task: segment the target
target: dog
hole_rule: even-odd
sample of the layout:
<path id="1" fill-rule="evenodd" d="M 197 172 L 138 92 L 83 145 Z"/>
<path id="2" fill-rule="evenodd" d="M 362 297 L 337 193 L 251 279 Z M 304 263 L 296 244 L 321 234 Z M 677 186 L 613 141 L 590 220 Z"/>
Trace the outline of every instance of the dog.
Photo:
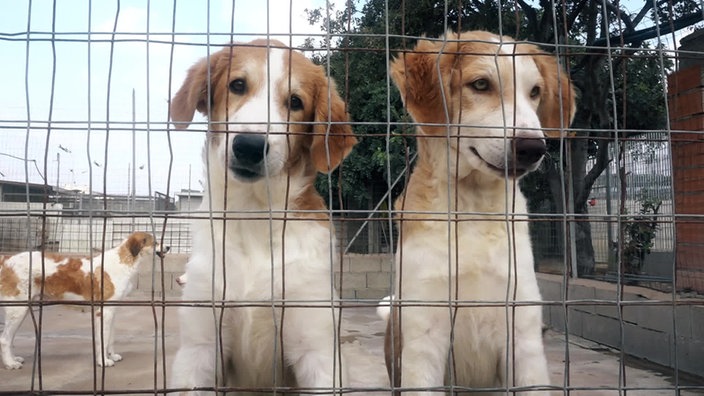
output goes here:
<path id="1" fill-rule="evenodd" d="M 171 118 L 179 129 L 191 123 L 196 110 L 208 118 L 208 131 L 203 152 L 206 186 L 201 210 L 213 213 L 213 220 L 196 220 L 193 226 L 193 250 L 185 272 L 187 280 L 181 297 L 185 301 L 214 301 L 205 307 L 187 306 L 180 309 L 180 346 L 173 363 L 170 387 L 186 392 L 195 387 L 216 388 L 226 386 L 248 391 L 281 387 L 314 388 L 326 393 L 346 382 L 346 365 L 340 358 L 336 323 L 340 311 L 334 307 L 337 296 L 332 285 L 332 271 L 338 264 L 333 227 L 326 213 L 325 203 L 313 186 L 317 172 L 327 173 L 335 169 L 356 144 L 344 103 L 323 70 L 301 54 L 274 40 L 257 39 L 248 43 L 233 43 L 190 67 L 183 84 L 170 103 Z M 213 304 L 221 307 L 221 301 L 234 302 L 235 306 L 213 310 Z"/>
<path id="2" fill-rule="evenodd" d="M 435 388 L 454 385 L 453 391 L 471 391 L 480 388 L 496 388 L 494 394 L 502 394 L 515 387 L 536 387 L 531 394 L 542 394 L 550 379 L 541 334 L 541 298 L 535 274 L 527 220 L 526 200 L 516 185 L 518 179 L 537 168 L 546 152 L 545 133 L 554 136 L 570 124 L 575 112 L 575 94 L 567 74 L 550 55 L 531 45 L 486 32 L 471 31 L 462 33 L 448 32 L 438 40 L 421 39 L 411 51 L 398 55 L 392 62 L 390 73 L 408 112 L 417 124 L 418 158 L 404 192 L 395 202 L 400 228 L 400 244 L 397 252 L 393 315 L 388 318 L 385 345 L 387 367 L 393 386 L 403 388 Z M 419 395 L 431 392 L 414 391 L 407 394 Z"/>
<path id="3" fill-rule="evenodd" d="M 92 257 L 72 257 L 36 251 L 20 253 L 12 256 L 0 257 L 0 300 L 7 302 L 20 302 L 25 305 L 4 305 L 5 322 L 0 341 L 2 352 L 2 361 L 6 369 L 20 369 L 23 364 L 23 357 L 13 355 L 12 344 L 16 333 L 29 311 L 28 301 L 40 298 L 59 300 L 80 300 L 101 303 L 107 301 L 121 301 L 134 289 L 134 282 L 140 264 L 152 258 L 155 253 L 162 259 L 170 247 L 161 248 L 151 233 L 134 232 L 118 246 Z M 110 367 L 123 358 L 113 350 L 113 322 L 115 314 L 115 305 L 101 305 L 95 311 L 95 349 L 97 353 L 95 359 L 97 365 Z"/>

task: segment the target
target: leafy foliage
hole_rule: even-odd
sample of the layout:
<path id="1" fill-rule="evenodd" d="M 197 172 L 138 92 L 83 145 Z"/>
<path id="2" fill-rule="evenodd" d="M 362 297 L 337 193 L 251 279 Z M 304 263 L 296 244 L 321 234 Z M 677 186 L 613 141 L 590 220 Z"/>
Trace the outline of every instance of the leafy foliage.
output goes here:
<path id="1" fill-rule="evenodd" d="M 647 189 L 642 189 L 639 195 L 638 200 L 641 206 L 638 215 L 627 217 L 623 223 L 624 235 L 624 242 L 622 246 L 622 254 L 623 272 L 630 274 L 639 274 L 646 257 L 651 252 L 658 228 L 658 213 L 663 200 L 649 196 Z"/>

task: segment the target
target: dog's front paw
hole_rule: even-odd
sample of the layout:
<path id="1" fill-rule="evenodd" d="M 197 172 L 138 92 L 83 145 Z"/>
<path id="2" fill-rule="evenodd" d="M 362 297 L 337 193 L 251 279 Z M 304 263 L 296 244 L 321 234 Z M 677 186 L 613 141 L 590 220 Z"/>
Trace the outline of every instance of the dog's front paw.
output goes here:
<path id="1" fill-rule="evenodd" d="M 22 368 L 24 359 L 20 357 L 13 357 L 13 362 L 12 360 L 9 364 L 7 363 L 4 364 L 5 368 L 13 370 L 14 369 L 18 369 Z"/>
<path id="2" fill-rule="evenodd" d="M 116 353 L 109 353 L 109 357 L 112 361 L 117 362 L 122 360 L 123 359 L 121 355 Z"/>
<path id="3" fill-rule="evenodd" d="M 105 358 L 104 361 L 104 366 L 106 367 L 110 367 L 114 366 L 115 362 L 111 359 L 109 358 Z M 103 362 L 101 359 L 97 359 L 97 365 L 102 367 L 103 366 Z"/>

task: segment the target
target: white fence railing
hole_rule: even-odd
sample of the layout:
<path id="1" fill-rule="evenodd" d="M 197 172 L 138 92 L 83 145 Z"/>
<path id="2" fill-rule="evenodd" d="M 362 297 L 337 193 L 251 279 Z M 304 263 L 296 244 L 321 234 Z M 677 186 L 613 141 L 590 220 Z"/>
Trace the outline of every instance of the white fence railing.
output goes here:
<path id="1" fill-rule="evenodd" d="M 133 231 L 146 231 L 152 233 L 167 246 L 171 247 L 173 253 L 190 253 L 191 242 L 190 227 L 190 220 L 181 218 L 169 218 L 164 226 L 164 217 L 117 217 L 113 218 L 93 217 L 77 217 L 61 216 L 61 205 L 49 205 L 45 211 L 42 204 L 11 203 L 3 202 L 0 206 L 0 252 L 7 253 L 44 248 L 49 251 L 67 253 L 90 254 L 116 245 Z"/>

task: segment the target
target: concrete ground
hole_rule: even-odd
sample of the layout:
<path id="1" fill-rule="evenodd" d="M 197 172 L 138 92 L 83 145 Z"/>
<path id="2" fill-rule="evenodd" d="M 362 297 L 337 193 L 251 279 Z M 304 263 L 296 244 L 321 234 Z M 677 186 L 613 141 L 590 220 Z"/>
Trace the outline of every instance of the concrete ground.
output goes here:
<path id="1" fill-rule="evenodd" d="M 41 367 L 34 365 L 35 340 L 32 320 L 29 316 L 16 336 L 14 353 L 25 358 L 25 366 L 19 370 L 6 370 L 0 367 L 0 394 L 24 394 L 42 390 L 49 394 L 94 394 L 123 392 L 120 394 L 155 394 L 165 388 L 164 371 L 168 377 L 168 370 L 178 344 L 178 328 L 176 308 L 138 306 L 122 307 L 117 310 L 115 350 L 123 356 L 123 360 L 112 367 L 104 369 L 94 366 L 91 347 L 90 315 L 73 309 L 51 306 L 44 309 L 41 328 Z M 678 391 L 671 376 L 639 362 L 627 362 L 625 369 L 626 385 L 639 390 L 619 391 L 620 354 L 572 336 L 567 343 L 563 334 L 548 331 L 545 335 L 546 346 L 553 384 L 560 386 L 569 383 L 569 395 L 689 395 L 704 394 L 704 383 L 680 382 Z M 384 323 L 376 317 L 373 308 L 346 308 L 343 342 L 357 369 L 352 374 L 355 384 L 385 386 L 386 374 L 382 358 Z M 569 381 L 566 380 L 565 352 L 569 351 Z"/>

